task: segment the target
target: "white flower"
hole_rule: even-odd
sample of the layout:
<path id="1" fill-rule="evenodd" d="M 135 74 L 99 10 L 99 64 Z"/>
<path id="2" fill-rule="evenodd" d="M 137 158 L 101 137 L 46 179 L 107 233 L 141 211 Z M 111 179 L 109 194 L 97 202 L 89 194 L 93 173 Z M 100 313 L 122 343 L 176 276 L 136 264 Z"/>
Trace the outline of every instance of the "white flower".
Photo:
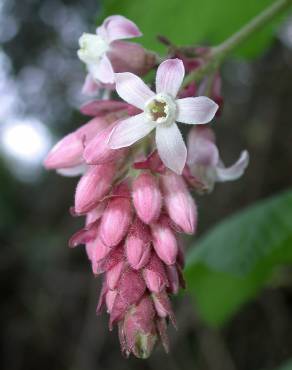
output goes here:
<path id="1" fill-rule="evenodd" d="M 111 135 L 109 141 L 109 145 L 112 149 L 116 149 L 129 146 L 148 134 L 154 129 L 156 129 L 156 143 L 159 155 L 165 166 L 177 173 L 181 174 L 186 162 L 187 150 L 181 134 L 177 126 L 176 121 L 189 124 L 204 124 L 210 122 L 213 118 L 218 108 L 217 104 L 207 97 L 192 97 L 181 99 L 175 99 L 183 81 L 185 71 L 184 66 L 182 61 L 178 59 L 169 59 L 160 64 L 157 71 L 156 80 L 156 94 L 138 77 L 131 73 L 116 73 L 116 90 L 120 97 L 126 101 L 144 111 L 137 115 L 124 120 L 116 126 Z"/>
<path id="2" fill-rule="evenodd" d="M 124 17 L 119 15 L 107 17 L 102 25 L 98 27 L 95 34 L 84 33 L 80 38 L 79 41 L 80 48 L 77 53 L 80 60 L 84 62 L 87 66 L 90 76 L 96 81 L 104 83 L 114 83 L 114 71 L 110 60 L 107 54 L 115 50 L 115 45 L 114 41 L 118 40 L 131 38 L 141 36 L 141 33 L 137 26 L 131 21 Z"/>

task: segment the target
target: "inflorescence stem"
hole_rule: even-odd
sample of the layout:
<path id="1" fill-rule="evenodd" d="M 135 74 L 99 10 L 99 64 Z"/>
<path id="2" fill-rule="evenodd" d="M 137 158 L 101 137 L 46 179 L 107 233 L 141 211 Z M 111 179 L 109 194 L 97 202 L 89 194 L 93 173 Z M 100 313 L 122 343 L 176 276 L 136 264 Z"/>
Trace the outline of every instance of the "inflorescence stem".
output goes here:
<path id="1" fill-rule="evenodd" d="M 292 0 L 276 0 L 272 5 L 267 8 L 254 18 L 242 28 L 237 32 L 230 37 L 225 41 L 219 45 L 211 49 L 206 58 L 206 62 L 202 66 L 191 73 L 185 78 L 184 82 L 184 86 L 188 85 L 191 81 L 200 81 L 205 75 L 218 68 L 222 62 L 230 53 L 236 47 L 247 39 L 253 34 L 260 29 L 276 16 L 283 12 L 287 8 L 292 5 Z"/>

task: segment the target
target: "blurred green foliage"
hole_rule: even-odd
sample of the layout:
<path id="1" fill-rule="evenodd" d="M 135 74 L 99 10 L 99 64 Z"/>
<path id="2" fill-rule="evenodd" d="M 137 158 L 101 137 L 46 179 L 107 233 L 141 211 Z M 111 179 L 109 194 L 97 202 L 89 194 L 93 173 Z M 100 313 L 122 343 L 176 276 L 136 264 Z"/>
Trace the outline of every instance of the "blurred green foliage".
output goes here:
<path id="1" fill-rule="evenodd" d="M 142 31 L 144 35 L 139 41 L 146 47 L 160 52 L 164 50 L 162 45 L 157 42 L 156 36 L 161 35 L 165 36 L 171 40 L 174 44 L 181 45 L 208 43 L 211 45 L 217 45 L 238 30 L 251 19 L 272 3 L 274 0 L 247 0 L 243 1 L 239 0 L 183 0 L 145 0 L 141 1 L 133 0 L 103 0 L 104 10 L 102 17 L 114 14 L 121 14 L 136 22 Z M 271 41 L 274 33 L 277 22 L 275 22 L 266 26 L 235 51 L 236 55 L 243 57 L 254 57 L 261 54 Z"/>
<path id="2" fill-rule="evenodd" d="M 258 291 L 273 275 L 279 266 L 292 262 L 292 229 L 291 225 L 292 213 L 292 190 L 260 202 L 228 219 L 217 226 L 204 237 L 199 240 L 188 255 L 188 262 L 186 270 L 186 276 L 188 289 L 195 298 L 197 306 L 202 318 L 213 326 L 218 326 L 224 323 L 242 304 L 255 295 Z"/>
<path id="3" fill-rule="evenodd" d="M 290 360 L 290 361 L 276 369 L 277 370 L 292 370 L 292 360 Z"/>

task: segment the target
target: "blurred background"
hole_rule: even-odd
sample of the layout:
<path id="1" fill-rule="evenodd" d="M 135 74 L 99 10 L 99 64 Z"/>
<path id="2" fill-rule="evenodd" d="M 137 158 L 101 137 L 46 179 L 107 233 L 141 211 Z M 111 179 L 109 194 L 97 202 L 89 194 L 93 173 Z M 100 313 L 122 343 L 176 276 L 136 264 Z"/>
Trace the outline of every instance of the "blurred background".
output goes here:
<path id="1" fill-rule="evenodd" d="M 255 297 L 240 308 L 232 318 L 219 329 L 210 328 L 197 313 L 196 306 L 186 293 L 174 300 L 179 330 L 170 329 L 171 353 L 167 356 L 159 346 L 149 360 L 122 359 L 117 334 L 108 331 L 106 314 L 96 318 L 95 312 L 100 282 L 93 278 L 83 249 L 68 250 L 67 240 L 80 227 L 82 220 L 71 218 L 68 210 L 72 203 L 76 180 L 65 178 L 43 171 L 42 161 L 51 146 L 61 137 L 87 121 L 77 111 L 84 99 L 80 92 L 84 77 L 84 68 L 76 57 L 77 41 L 83 31 L 92 32 L 101 8 L 97 0 L 0 0 L 0 204 L 1 336 L 1 369 L 6 370 L 49 370 L 137 369 L 157 369 L 163 364 L 164 370 L 263 370 L 274 369 L 289 360 L 292 355 L 292 283 L 266 287 Z M 199 208 L 199 235 L 236 211 L 288 188 L 292 182 L 292 103 L 292 20 L 287 19 L 278 30 L 272 46 L 254 61 L 228 60 L 223 67 L 224 112 L 216 125 L 216 133 L 222 157 L 227 165 L 236 160 L 241 150 L 248 149 L 252 161 L 246 173 L 240 181 L 217 186 L 210 196 L 196 197 Z M 291 272 L 288 267 L 286 272 L 291 279 Z"/>

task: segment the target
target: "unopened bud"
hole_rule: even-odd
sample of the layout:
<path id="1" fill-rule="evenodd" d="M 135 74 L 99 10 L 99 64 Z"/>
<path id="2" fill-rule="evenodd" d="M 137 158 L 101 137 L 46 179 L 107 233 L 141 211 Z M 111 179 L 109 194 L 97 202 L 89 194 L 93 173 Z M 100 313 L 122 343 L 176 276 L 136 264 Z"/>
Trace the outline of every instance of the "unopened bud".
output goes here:
<path id="1" fill-rule="evenodd" d="M 168 281 L 164 266 L 160 259 L 159 259 L 155 253 L 153 253 L 151 257 L 150 261 L 147 266 L 143 269 L 143 276 L 145 280 L 148 289 L 152 292 L 158 293 L 162 291 L 168 285 Z"/>
<path id="2" fill-rule="evenodd" d="M 128 187 L 126 183 L 121 183 L 116 189 L 113 194 L 113 198 L 109 201 L 107 206 L 102 217 L 100 227 L 100 234 L 101 238 L 106 245 L 112 247 L 120 243 L 120 242 L 125 236 L 128 230 L 131 220 L 132 216 L 132 212 L 129 192 Z"/>
<path id="3" fill-rule="evenodd" d="M 165 206 L 169 216 L 173 222 L 177 225 L 186 233 L 191 234 L 195 232 L 197 221 L 197 211 L 195 203 L 193 198 L 189 192 L 182 176 L 178 175 L 171 171 L 167 171 L 165 175 L 161 176 L 161 183 L 163 191 L 164 199 Z"/>
<path id="4" fill-rule="evenodd" d="M 159 216 L 161 208 L 162 199 L 160 190 L 156 180 L 154 176 L 149 173 L 145 172 L 139 175 L 133 182 L 133 202 L 136 210 L 139 217 L 144 223 L 149 224 L 156 220 Z"/>
<path id="5" fill-rule="evenodd" d="M 127 357 L 132 352 L 136 357 L 145 359 L 149 357 L 153 349 L 157 339 L 157 335 L 155 323 L 155 312 L 150 298 L 145 295 L 137 305 L 132 307 L 127 313 L 123 321 L 119 327 L 122 351 Z"/>
<path id="6" fill-rule="evenodd" d="M 178 251 L 178 247 L 176 239 L 174 234 L 168 223 L 167 219 L 161 218 L 159 221 L 151 225 L 151 229 L 153 238 L 153 245 L 156 252 L 159 257 L 162 261 L 168 265 L 175 264 Z"/>
<path id="7" fill-rule="evenodd" d="M 89 166 L 87 172 L 83 175 L 78 184 L 76 189 L 75 198 L 75 211 L 80 214 L 85 213 L 89 211 L 94 208 L 100 199 L 106 195 L 110 188 L 111 182 L 114 175 L 115 168 L 113 164 L 106 164 L 108 165 Z"/>
<path id="8" fill-rule="evenodd" d="M 129 234 L 127 237 L 125 244 L 125 248 L 127 259 L 131 267 L 136 270 L 139 270 L 145 266 L 148 262 L 150 257 L 151 251 L 150 240 L 151 236 L 147 226 L 142 224 L 140 220 L 136 219 L 133 225 L 130 230 Z"/>
<path id="9" fill-rule="evenodd" d="M 115 150 L 111 149 L 108 145 L 108 140 L 114 126 L 114 123 L 96 135 L 89 143 L 84 150 L 83 156 L 87 164 L 93 164 L 97 165 L 99 164 L 103 164 L 120 159 L 126 151 L 126 149 L 121 149 Z"/>

